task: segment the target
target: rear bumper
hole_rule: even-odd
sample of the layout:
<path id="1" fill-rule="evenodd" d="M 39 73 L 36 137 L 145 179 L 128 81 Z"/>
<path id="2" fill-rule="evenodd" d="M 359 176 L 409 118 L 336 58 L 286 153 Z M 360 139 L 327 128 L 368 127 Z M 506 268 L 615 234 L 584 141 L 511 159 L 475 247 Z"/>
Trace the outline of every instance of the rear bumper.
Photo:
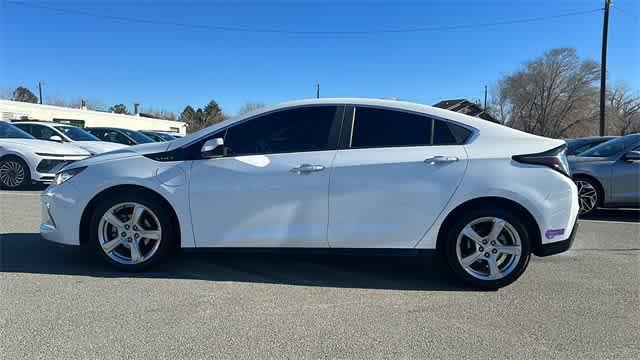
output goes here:
<path id="1" fill-rule="evenodd" d="M 568 251 L 571 247 L 574 241 L 577 232 L 578 226 L 577 220 L 574 224 L 573 229 L 570 235 L 567 239 L 560 241 L 551 243 L 541 244 L 535 252 L 534 252 L 536 256 L 543 257 L 548 256 Z"/>

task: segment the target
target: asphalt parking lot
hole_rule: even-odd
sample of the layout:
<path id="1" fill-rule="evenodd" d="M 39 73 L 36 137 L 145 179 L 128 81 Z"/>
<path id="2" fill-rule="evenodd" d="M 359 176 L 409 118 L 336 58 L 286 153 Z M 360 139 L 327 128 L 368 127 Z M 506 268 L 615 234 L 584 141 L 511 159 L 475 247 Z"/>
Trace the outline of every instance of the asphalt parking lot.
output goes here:
<path id="1" fill-rule="evenodd" d="M 272 254 L 186 254 L 153 271 L 135 275 L 119 273 L 82 257 L 79 250 L 45 242 L 37 233 L 39 222 L 39 191 L 0 192 L 0 350 L 3 359 L 42 358 L 376 358 L 609 358 L 640 359 L 640 212 L 631 210 L 604 211 L 581 222 L 573 250 L 555 257 L 534 258 L 522 278 L 513 285 L 496 292 L 477 292 L 457 285 L 436 257 L 311 256 Z"/>

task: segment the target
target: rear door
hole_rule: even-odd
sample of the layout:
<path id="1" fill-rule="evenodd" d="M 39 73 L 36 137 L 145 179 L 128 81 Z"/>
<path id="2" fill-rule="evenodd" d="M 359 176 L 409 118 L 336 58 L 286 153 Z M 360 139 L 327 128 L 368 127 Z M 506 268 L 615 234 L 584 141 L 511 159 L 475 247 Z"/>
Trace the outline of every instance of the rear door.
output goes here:
<path id="1" fill-rule="evenodd" d="M 415 245 L 439 215 L 460 183 L 467 165 L 467 156 L 462 144 L 471 136 L 471 130 L 455 124 L 433 119 L 421 114 L 371 107 L 357 107 L 351 117 L 352 125 L 346 125 L 350 131 L 345 141 L 347 148 L 338 151 L 334 160 L 330 185 L 328 239 L 331 247 L 346 248 L 411 248 Z"/>

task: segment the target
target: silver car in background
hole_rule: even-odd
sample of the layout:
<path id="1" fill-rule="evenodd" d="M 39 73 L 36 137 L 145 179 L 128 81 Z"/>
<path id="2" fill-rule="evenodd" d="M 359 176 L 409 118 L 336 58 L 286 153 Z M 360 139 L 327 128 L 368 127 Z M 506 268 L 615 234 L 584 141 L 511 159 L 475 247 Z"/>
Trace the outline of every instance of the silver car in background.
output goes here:
<path id="1" fill-rule="evenodd" d="M 640 134 L 632 134 L 616 138 L 601 144 L 576 156 L 572 156 L 568 158 L 572 176 L 578 187 L 580 204 L 580 214 L 585 215 L 600 207 L 618 208 L 622 207 L 629 208 L 640 208 Z"/>

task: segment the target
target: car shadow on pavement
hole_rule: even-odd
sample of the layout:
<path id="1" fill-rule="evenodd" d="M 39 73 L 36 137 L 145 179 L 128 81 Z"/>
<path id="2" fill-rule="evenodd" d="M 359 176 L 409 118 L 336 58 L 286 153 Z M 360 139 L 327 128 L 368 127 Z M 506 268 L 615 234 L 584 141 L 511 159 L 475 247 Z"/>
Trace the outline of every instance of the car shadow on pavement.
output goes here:
<path id="1" fill-rule="evenodd" d="M 597 209 L 591 214 L 585 216 L 581 216 L 580 219 L 585 220 L 612 221 L 625 222 L 636 223 L 640 223 L 640 209 Z"/>
<path id="2" fill-rule="evenodd" d="M 0 272 L 88 276 L 110 278 L 156 278 L 243 282 L 325 287 L 440 291 L 466 291 L 471 289 L 463 286 L 455 279 L 441 259 L 435 254 L 421 254 L 417 256 L 391 256 L 316 254 L 266 252 L 185 252 L 168 262 L 141 273 L 128 273 L 115 270 L 77 247 L 65 246 L 46 241 L 35 233 L 0 234 Z"/>

